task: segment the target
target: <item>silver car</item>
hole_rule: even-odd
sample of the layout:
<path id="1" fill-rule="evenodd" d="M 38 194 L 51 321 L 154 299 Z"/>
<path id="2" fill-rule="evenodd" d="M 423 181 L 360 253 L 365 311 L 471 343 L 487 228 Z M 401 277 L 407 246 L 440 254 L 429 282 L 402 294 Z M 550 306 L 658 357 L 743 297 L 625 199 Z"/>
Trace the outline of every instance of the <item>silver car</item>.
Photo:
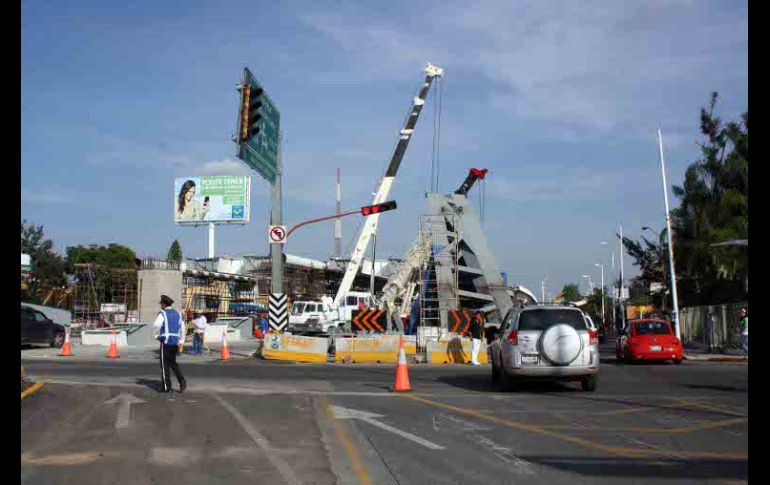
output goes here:
<path id="1" fill-rule="evenodd" d="M 580 381 L 583 391 L 595 391 L 597 384 L 597 376 L 599 369 L 598 331 L 590 323 L 579 308 L 567 306 L 539 305 L 510 310 L 503 321 L 498 338 L 494 340 L 490 347 L 493 381 L 501 382 L 511 389 L 519 379 L 536 379 Z"/>

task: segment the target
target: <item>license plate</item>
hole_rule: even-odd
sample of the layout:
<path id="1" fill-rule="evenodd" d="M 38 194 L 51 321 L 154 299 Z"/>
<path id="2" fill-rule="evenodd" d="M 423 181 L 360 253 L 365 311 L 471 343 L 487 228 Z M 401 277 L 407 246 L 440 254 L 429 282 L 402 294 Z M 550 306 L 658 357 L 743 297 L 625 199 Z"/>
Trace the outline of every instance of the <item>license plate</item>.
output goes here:
<path id="1" fill-rule="evenodd" d="M 535 365 L 538 363 L 538 355 L 522 355 L 522 364 Z"/>
<path id="2" fill-rule="evenodd" d="M 662 350 L 662 347 L 660 346 L 650 346 L 650 350 L 654 352 L 658 352 Z"/>

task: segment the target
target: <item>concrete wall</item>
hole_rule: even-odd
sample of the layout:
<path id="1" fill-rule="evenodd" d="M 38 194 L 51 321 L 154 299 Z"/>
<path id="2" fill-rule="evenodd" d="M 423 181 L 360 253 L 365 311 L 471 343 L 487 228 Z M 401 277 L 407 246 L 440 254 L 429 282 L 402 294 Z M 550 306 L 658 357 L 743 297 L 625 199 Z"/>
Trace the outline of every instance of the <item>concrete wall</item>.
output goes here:
<path id="1" fill-rule="evenodd" d="M 182 271 L 176 270 L 142 270 L 138 272 L 139 296 L 139 321 L 145 323 L 152 323 L 160 310 L 159 301 L 161 295 L 165 294 L 174 300 L 174 308 L 180 310 L 182 303 Z"/>
<path id="2" fill-rule="evenodd" d="M 82 335 L 82 345 L 97 345 L 108 346 L 113 342 L 112 330 L 85 330 Z M 115 332 L 115 340 L 117 347 L 122 348 L 127 346 L 127 339 L 125 331 Z"/>

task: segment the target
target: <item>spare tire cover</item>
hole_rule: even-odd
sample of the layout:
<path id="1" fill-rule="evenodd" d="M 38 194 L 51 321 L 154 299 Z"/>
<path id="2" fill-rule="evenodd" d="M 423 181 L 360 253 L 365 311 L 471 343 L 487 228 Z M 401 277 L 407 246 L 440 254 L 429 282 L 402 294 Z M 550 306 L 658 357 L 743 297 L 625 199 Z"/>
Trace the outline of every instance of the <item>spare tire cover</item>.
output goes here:
<path id="1" fill-rule="evenodd" d="M 554 324 L 546 329 L 541 336 L 540 342 L 541 352 L 547 360 L 556 365 L 568 365 L 576 359 L 582 350 L 582 341 L 579 334 L 571 325 L 565 324 Z"/>

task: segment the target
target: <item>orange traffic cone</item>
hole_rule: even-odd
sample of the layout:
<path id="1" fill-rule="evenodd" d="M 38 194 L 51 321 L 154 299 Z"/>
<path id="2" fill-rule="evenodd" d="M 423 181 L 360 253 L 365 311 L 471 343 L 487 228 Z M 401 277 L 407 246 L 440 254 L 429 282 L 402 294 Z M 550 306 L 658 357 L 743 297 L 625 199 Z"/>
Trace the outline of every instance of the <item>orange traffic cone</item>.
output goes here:
<path id="1" fill-rule="evenodd" d="M 221 360 L 230 360 L 230 352 L 227 345 L 226 334 L 225 330 L 224 332 L 223 330 L 223 345 L 221 351 Z"/>
<path id="2" fill-rule="evenodd" d="M 65 340 L 62 347 L 61 351 L 60 356 L 73 356 L 71 349 L 70 338 L 70 333 L 69 329 L 66 329 L 65 334 Z"/>
<path id="3" fill-rule="evenodd" d="M 399 339 L 399 352 L 396 370 L 396 376 L 394 385 L 391 390 L 397 392 L 407 392 L 411 390 L 408 374 L 408 371 L 405 353 L 403 337 Z"/>
<path id="4" fill-rule="evenodd" d="M 106 357 L 109 358 L 119 358 L 117 347 L 115 331 L 113 328 L 112 333 L 112 341 L 109 347 L 108 352 Z"/>

